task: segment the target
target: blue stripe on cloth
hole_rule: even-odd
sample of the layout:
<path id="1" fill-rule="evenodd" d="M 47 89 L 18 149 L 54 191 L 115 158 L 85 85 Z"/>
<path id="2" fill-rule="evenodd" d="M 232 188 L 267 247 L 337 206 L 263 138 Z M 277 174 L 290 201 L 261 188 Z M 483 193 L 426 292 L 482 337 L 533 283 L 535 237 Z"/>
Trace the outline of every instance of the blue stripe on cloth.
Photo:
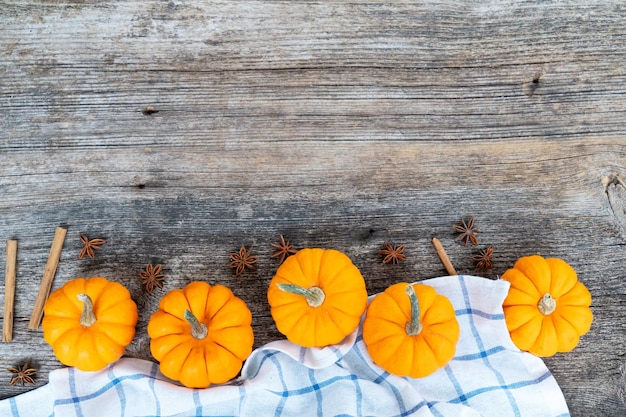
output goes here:
<path id="1" fill-rule="evenodd" d="M 263 355 L 262 359 L 260 361 L 258 366 L 257 366 L 255 374 L 248 377 L 251 380 L 255 378 L 262 367 L 266 360 L 271 359 L 271 358 L 279 353 L 279 351 L 269 351 L 265 350 L 258 353 Z"/>
<path id="2" fill-rule="evenodd" d="M 125 416 L 126 404 L 126 398 L 124 390 L 123 384 L 116 384 L 115 387 L 120 401 L 121 411 L 121 417 Z M 117 379 L 113 371 L 113 367 L 110 367 L 107 373 L 108 378 L 111 380 Z"/>
<path id="3" fill-rule="evenodd" d="M 404 410 L 399 414 L 393 415 L 388 417 L 407 417 L 412 415 L 420 409 L 424 407 L 428 407 L 428 405 L 425 401 L 421 400 L 417 405 L 408 410 Z"/>
<path id="4" fill-rule="evenodd" d="M 445 366 L 444 369 L 449 379 L 452 383 L 455 389 L 457 395 L 460 396 L 463 394 L 463 390 L 461 387 L 452 370 L 449 366 Z"/>
<path id="5" fill-rule="evenodd" d="M 157 395 L 155 388 L 156 377 L 158 369 L 158 366 L 154 363 L 152 363 L 152 366 L 150 374 L 149 386 L 152 393 L 154 397 L 155 409 L 156 407 L 155 414 L 159 416 L 161 412 L 160 407 L 160 401 Z"/>
<path id="6" fill-rule="evenodd" d="M 72 397 L 71 402 L 73 402 L 76 411 L 77 417 L 84 417 L 79 403 L 80 399 L 77 396 L 75 380 L 75 368 L 69 368 L 69 383 L 70 393 Z M 57 401 L 54 402 L 57 403 Z"/>
<path id="7" fill-rule="evenodd" d="M 310 386 L 306 386 L 298 389 L 289 390 L 283 381 L 283 391 L 277 391 L 267 390 L 271 393 L 284 398 L 295 396 L 308 394 L 317 391 L 330 385 L 338 381 L 345 380 L 354 380 L 359 378 L 358 376 L 353 374 L 342 376 L 336 376 Z M 282 382 L 282 374 L 280 374 Z"/>
<path id="8" fill-rule="evenodd" d="M 479 333 L 476 326 L 472 315 L 469 315 L 469 322 L 472 333 L 481 352 L 485 350 Z M 500 372 L 498 371 L 492 366 L 487 357 L 482 357 L 483 361 L 496 377 L 501 386 L 505 386 L 505 382 Z M 521 417 L 520 411 L 513 395 L 507 389 L 505 393 L 509 401 L 509 403 L 516 417 Z M 461 275 L 459 279 L 465 304 L 466 306 L 470 306 L 469 294 L 465 280 L 465 277 Z"/>
<path id="9" fill-rule="evenodd" d="M 430 402 L 432 403 L 428 403 L 429 410 L 430 410 L 432 414 L 436 417 L 445 417 L 444 415 L 439 412 L 436 408 L 434 408 L 436 405 L 440 403 L 441 402 Z"/>
<path id="10" fill-rule="evenodd" d="M 283 390 L 282 397 L 279 403 L 276 408 L 274 416 L 279 416 L 281 415 L 285 405 L 287 397 L 285 394 L 287 391 L 287 385 L 285 381 L 281 365 L 279 360 L 273 355 L 266 356 L 272 361 L 276 368 L 282 385 Z"/>
<path id="11" fill-rule="evenodd" d="M 464 355 L 460 356 L 455 356 L 452 360 L 463 361 L 468 361 L 475 360 L 480 358 L 484 358 L 490 355 L 506 350 L 503 346 L 497 346 L 485 351 L 481 351 L 477 353 Z"/>
<path id="12" fill-rule="evenodd" d="M 310 380 L 312 384 L 312 388 L 314 389 L 317 401 L 317 416 L 319 417 L 323 417 L 322 408 L 322 394 L 320 390 L 320 386 L 318 385 L 315 377 L 315 373 L 313 369 L 309 369 L 309 380 Z"/>
<path id="13" fill-rule="evenodd" d="M 75 384 L 73 376 L 73 368 L 68 368 L 70 376 L 70 393 L 72 397 L 65 399 L 59 399 L 55 400 L 55 405 L 62 405 L 74 403 L 77 408 L 77 413 L 79 416 L 83 416 L 79 406 L 79 402 L 89 400 L 99 396 L 105 392 L 115 387 L 115 385 L 119 384 L 125 380 L 136 380 L 149 377 L 143 374 L 136 374 L 120 377 L 113 380 L 98 390 L 88 395 L 78 396 L 75 389 Z"/>
<path id="14" fill-rule="evenodd" d="M 9 400 L 10 405 L 13 417 L 19 417 L 19 413 L 16 402 L 14 397 L 11 397 Z"/>
<path id="15" fill-rule="evenodd" d="M 355 388 L 356 404 L 356 417 L 363 417 L 363 392 L 360 385 L 359 381 L 361 380 L 370 381 L 367 379 L 360 376 L 353 380 Z M 347 369 L 341 361 L 336 362 L 336 364 L 339 368 L 346 370 L 348 372 L 352 372 L 351 370 Z M 353 347 L 354 351 L 358 353 L 359 348 Z M 357 341 L 359 340 L 357 336 Z"/>
<path id="16" fill-rule="evenodd" d="M 463 309 L 454 310 L 457 316 L 466 315 L 473 315 L 491 320 L 504 320 L 504 314 L 495 314 L 487 313 L 477 309 L 471 308 L 467 308 Z"/>
<path id="17" fill-rule="evenodd" d="M 343 355 L 342 351 L 340 348 L 330 345 L 332 346 L 325 347 L 330 350 L 334 353 L 334 354 L 337 360 L 341 359 Z"/>
<path id="18" fill-rule="evenodd" d="M 197 389 L 193 389 L 193 398 L 194 404 L 196 407 L 196 417 L 202 417 L 202 405 L 200 401 L 199 394 L 199 390 Z"/>
<path id="19" fill-rule="evenodd" d="M 529 386 L 538 384 L 551 376 L 551 373 L 548 371 L 537 379 L 528 381 L 521 381 L 506 385 L 485 387 L 478 389 L 465 393 L 458 397 L 449 401 L 451 403 L 464 403 L 469 399 L 478 395 L 488 392 L 498 390 L 502 390 L 509 393 L 509 390 L 517 389 Z"/>
<path id="20" fill-rule="evenodd" d="M 336 359 L 335 361 L 340 359 L 343 355 L 342 350 L 336 346 L 331 345 L 329 346 L 324 347 L 324 350 L 329 350 L 334 355 Z M 310 350 L 309 348 L 301 347 L 300 347 L 298 355 L 298 361 L 303 364 L 307 362 L 306 357 Z"/>
<path id="21" fill-rule="evenodd" d="M 363 398 L 363 394 L 358 379 L 354 380 L 356 399 L 357 415 L 357 417 L 362 417 Z"/>
<path id="22" fill-rule="evenodd" d="M 434 416 L 437 417 L 445 417 L 444 415 L 440 413 L 437 409 L 433 408 L 429 408 L 429 409 Z"/>
<path id="23" fill-rule="evenodd" d="M 238 415 L 241 415 L 242 413 L 244 399 L 246 394 L 246 390 L 245 387 L 240 385 L 239 387 L 239 391 L 240 395 L 239 396 L 239 400 Z"/>
<path id="24" fill-rule="evenodd" d="M 406 406 L 402 397 L 400 393 L 394 385 L 394 384 L 389 382 L 387 378 L 392 375 L 384 370 L 383 373 L 374 373 L 378 376 L 371 382 L 378 384 L 382 384 L 383 382 L 388 385 L 393 392 L 402 415 L 406 414 Z M 357 348 L 354 348 L 358 358 L 369 368 L 374 372 L 377 371 L 373 368 L 372 368 L 364 356 L 362 350 Z M 362 334 L 357 335 L 357 343 L 362 342 Z"/>

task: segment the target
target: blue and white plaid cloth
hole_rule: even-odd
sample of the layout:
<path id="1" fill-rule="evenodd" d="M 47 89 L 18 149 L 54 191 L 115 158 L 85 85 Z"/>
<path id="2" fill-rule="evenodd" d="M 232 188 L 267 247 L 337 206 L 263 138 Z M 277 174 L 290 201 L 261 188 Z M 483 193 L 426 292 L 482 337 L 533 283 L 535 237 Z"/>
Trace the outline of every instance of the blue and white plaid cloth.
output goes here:
<path id="1" fill-rule="evenodd" d="M 338 345 L 321 349 L 305 349 L 285 341 L 272 342 L 254 351 L 245 364 L 240 378 L 227 384 L 203 389 L 189 389 L 176 385 L 160 374 L 156 363 L 135 359 L 122 359 L 101 372 L 87 373 L 70 368 L 51 372 L 49 385 L 0 402 L 0 415 L 25 417 L 162 416 L 402 416 L 505 417 L 509 416 L 554 417 L 569 416 L 567 405 L 555 380 L 540 358 L 520 351 L 511 342 L 505 324 L 501 304 L 507 293 L 509 284 L 501 280 L 495 281 L 473 276 L 453 276 L 422 281 L 450 299 L 456 311 L 461 330 L 456 355 L 446 367 L 425 378 L 415 379 L 391 375 L 372 363 L 362 339 L 360 329 Z"/>

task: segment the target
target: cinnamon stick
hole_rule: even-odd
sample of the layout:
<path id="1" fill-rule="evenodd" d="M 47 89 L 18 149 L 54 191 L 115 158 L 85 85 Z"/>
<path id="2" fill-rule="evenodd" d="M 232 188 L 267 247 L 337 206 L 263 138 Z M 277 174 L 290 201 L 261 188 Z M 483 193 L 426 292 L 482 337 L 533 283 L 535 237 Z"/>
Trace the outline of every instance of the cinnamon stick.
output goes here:
<path id="1" fill-rule="evenodd" d="M 446 270 L 449 275 L 458 275 L 449 258 L 446 252 L 441 243 L 437 238 L 432 238 L 432 242 L 438 255 L 442 262 Z"/>
<path id="2" fill-rule="evenodd" d="M 17 254 L 17 240 L 7 240 L 6 245 L 6 256 L 5 279 L 4 310 L 2 333 L 2 342 L 8 343 L 12 342 L 13 334 L 14 301 L 15 293 L 16 264 Z"/>
<path id="3" fill-rule="evenodd" d="M 33 309 L 29 323 L 28 328 L 34 330 L 38 328 L 42 319 L 44 306 L 49 294 L 60 257 L 61 251 L 67 230 L 61 227 L 57 227 L 50 251 L 37 297 Z"/>

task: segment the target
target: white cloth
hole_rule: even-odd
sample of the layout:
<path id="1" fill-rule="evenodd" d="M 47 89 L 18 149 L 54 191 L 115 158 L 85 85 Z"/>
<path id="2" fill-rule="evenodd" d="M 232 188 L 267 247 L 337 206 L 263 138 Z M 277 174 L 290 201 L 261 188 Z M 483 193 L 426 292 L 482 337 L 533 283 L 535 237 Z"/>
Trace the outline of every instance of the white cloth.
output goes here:
<path id="1" fill-rule="evenodd" d="M 148 416 L 398 416 L 505 417 L 509 416 L 550 417 L 569 416 L 567 405 L 557 383 L 540 358 L 520 351 L 511 342 L 503 317 L 502 303 L 508 291 L 509 283 L 502 280 L 494 281 L 474 276 L 454 276 L 430 279 L 422 282 L 448 297 L 454 306 L 461 329 L 456 355 L 447 366 L 424 378 L 414 379 L 391 375 L 372 363 L 361 337 L 360 328 L 340 344 L 320 349 L 305 349 L 285 341 L 272 342 L 254 351 L 245 364 L 239 378 L 227 384 L 203 389 L 187 389 L 169 381 L 159 373 L 157 364 L 149 361 L 124 358 L 100 372 L 86 373 L 69 367 L 51 372 L 48 385 L 35 390 L 0 402 L 0 416 L 39 417 Z"/>

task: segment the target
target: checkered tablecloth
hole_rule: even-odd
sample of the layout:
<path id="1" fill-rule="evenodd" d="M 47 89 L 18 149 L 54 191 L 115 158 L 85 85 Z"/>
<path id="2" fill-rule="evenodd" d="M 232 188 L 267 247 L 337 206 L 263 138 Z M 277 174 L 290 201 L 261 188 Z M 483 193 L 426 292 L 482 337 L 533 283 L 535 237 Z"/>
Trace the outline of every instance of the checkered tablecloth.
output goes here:
<path id="1" fill-rule="evenodd" d="M 555 380 L 540 358 L 520 351 L 511 342 L 505 325 L 501 304 L 507 293 L 509 284 L 501 280 L 494 281 L 474 276 L 453 276 L 422 281 L 450 299 L 456 311 L 461 330 L 456 355 L 448 365 L 430 376 L 419 379 L 399 377 L 389 374 L 374 364 L 369 357 L 359 329 L 340 344 L 322 349 L 305 349 L 285 341 L 272 342 L 254 351 L 245 364 L 240 377 L 228 384 L 201 389 L 187 389 L 169 381 L 159 373 L 157 364 L 139 359 L 122 359 L 99 373 L 87 373 L 68 368 L 51 372 L 49 384 L 26 394 L 0 401 L 0 416 L 40 417 L 103 416 L 252 416 L 446 416 L 459 417 L 482 416 L 505 417 L 509 416 L 554 417 L 570 416 L 564 398 Z"/>

